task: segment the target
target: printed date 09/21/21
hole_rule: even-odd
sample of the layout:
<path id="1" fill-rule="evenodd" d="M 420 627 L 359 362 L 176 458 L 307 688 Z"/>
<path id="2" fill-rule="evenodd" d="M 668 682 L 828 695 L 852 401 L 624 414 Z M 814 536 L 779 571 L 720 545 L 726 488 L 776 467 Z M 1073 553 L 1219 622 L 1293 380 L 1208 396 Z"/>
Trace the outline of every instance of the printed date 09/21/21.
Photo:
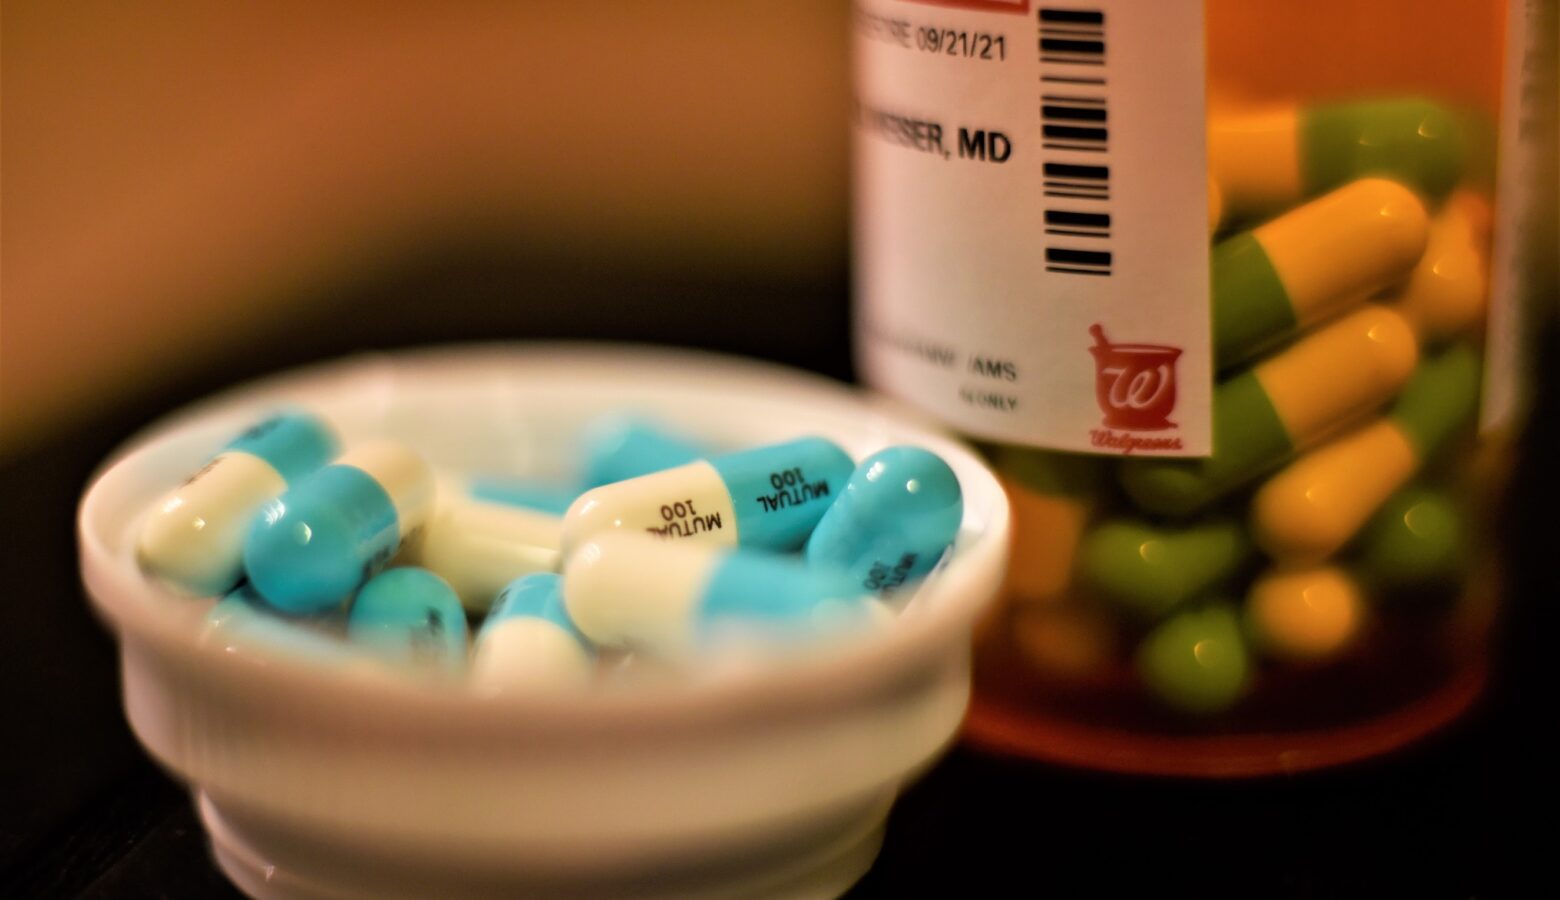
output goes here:
<path id="1" fill-rule="evenodd" d="M 1005 35 L 912 24 L 909 20 L 878 15 L 858 9 L 855 16 L 857 28 L 868 37 L 908 49 L 978 60 L 1004 61 L 1006 48 Z"/>

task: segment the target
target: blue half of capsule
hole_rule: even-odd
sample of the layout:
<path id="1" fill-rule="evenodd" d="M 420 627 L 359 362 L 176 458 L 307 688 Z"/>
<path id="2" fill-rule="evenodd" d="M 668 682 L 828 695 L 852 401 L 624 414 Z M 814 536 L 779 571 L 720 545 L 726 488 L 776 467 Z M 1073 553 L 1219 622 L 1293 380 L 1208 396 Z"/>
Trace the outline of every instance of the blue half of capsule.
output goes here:
<path id="1" fill-rule="evenodd" d="M 272 606 L 294 615 L 322 612 L 340 604 L 348 595 L 387 563 L 404 538 L 422 525 L 433 502 L 433 473 L 424 460 L 406 447 L 386 440 L 355 446 L 334 463 L 312 473 L 262 508 L 250 529 L 244 548 L 244 565 L 252 584 Z"/>
<path id="2" fill-rule="evenodd" d="M 350 642 L 391 663 L 457 671 L 465 667 L 467 628 L 464 610 L 454 590 L 442 579 L 428 570 L 412 567 L 389 569 L 369 580 L 357 594 L 347 620 L 347 635 Z"/>
<path id="3" fill-rule="evenodd" d="M 866 597 L 855 578 L 843 570 L 800 566 L 794 558 L 749 551 L 725 553 L 710 575 L 695 612 L 698 631 L 707 638 L 718 635 L 733 624 L 756 627 L 772 635 L 815 632 L 822 623 L 819 618 L 836 619 L 842 615 L 865 622 L 869 615 Z"/>
<path id="4" fill-rule="evenodd" d="M 584 442 L 584 479 L 587 489 L 683 465 L 709 456 L 708 448 L 682 435 L 666 430 L 651 420 L 636 416 L 610 416 L 594 421 L 587 427 Z"/>
<path id="5" fill-rule="evenodd" d="M 504 588 L 495 600 L 494 606 L 484 620 L 479 638 L 511 618 L 535 619 L 550 623 L 576 640 L 589 652 L 594 652 L 589 640 L 577 627 L 567 613 L 562 594 L 562 576 L 555 573 L 533 573 L 517 579 Z"/>
<path id="6" fill-rule="evenodd" d="M 709 460 L 731 497 L 741 545 L 788 551 L 802 546 L 826 510 L 840 494 L 855 465 L 847 453 L 831 441 L 817 437 L 805 437 L 792 441 L 714 457 Z"/>
<path id="7" fill-rule="evenodd" d="M 289 485 L 330 462 L 341 451 L 333 431 L 318 417 L 303 411 L 285 411 L 269 417 L 247 429 L 232 440 L 223 450 L 250 454 L 266 461 Z"/>
<path id="8" fill-rule="evenodd" d="M 807 542 L 805 554 L 808 564 L 848 570 L 863 590 L 889 599 L 898 588 L 929 573 L 957 536 L 963 514 L 962 494 L 956 474 L 939 456 L 917 447 L 896 445 L 865 458 L 846 483 L 843 491 L 824 515 Z"/>

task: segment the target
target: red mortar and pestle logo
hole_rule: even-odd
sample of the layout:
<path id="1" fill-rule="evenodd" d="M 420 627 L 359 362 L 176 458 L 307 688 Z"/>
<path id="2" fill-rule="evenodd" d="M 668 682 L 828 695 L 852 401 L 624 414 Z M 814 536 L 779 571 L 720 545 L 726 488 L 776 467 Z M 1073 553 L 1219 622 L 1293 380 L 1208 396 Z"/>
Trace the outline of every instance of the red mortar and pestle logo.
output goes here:
<path id="1" fill-rule="evenodd" d="M 1183 350 L 1177 347 L 1147 344 L 1111 344 L 1101 325 L 1097 322 L 1088 328 L 1096 343 L 1088 349 L 1096 362 L 1096 399 L 1104 415 L 1103 424 L 1108 427 L 1139 431 L 1162 430 L 1177 427 L 1168 418 L 1176 404 L 1175 364 Z"/>

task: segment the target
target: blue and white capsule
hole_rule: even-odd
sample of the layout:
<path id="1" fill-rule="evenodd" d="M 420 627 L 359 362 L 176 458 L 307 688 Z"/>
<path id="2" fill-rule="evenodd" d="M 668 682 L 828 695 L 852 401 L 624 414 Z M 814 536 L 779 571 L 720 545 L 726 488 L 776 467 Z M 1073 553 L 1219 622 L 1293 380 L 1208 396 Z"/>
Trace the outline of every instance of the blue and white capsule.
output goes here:
<path id="1" fill-rule="evenodd" d="M 141 565 L 149 572 L 195 594 L 220 595 L 234 587 L 243 576 L 243 544 L 249 525 L 261 507 L 306 475 L 329 463 L 340 450 L 334 433 L 324 421 L 306 412 L 291 411 L 269 416 L 237 436 L 185 482 L 158 501 L 141 529 L 136 550 Z"/>
<path id="2" fill-rule="evenodd" d="M 881 608 L 846 571 L 808 566 L 798 558 L 727 548 L 695 541 L 665 542 L 634 533 L 608 531 L 585 542 L 567 559 L 562 591 L 569 618 L 597 646 L 627 649 L 673 659 L 699 655 L 734 636 L 789 643 L 871 625 L 882 615 Z"/>
<path id="3" fill-rule="evenodd" d="M 477 636 L 470 675 L 472 687 L 480 693 L 495 694 L 541 690 L 580 689 L 593 683 L 597 655 L 590 641 L 572 622 L 564 605 L 561 576 L 551 573 L 537 573 L 515 580 L 503 589 Z"/>
<path id="4" fill-rule="evenodd" d="M 863 591 L 889 600 L 907 584 L 913 584 L 932 570 L 956 538 L 963 516 L 962 492 L 956 474 L 940 456 L 915 446 L 894 446 L 867 457 L 851 475 L 842 492 L 817 525 L 804 548 L 808 564 L 842 569 L 852 574 Z"/>
<path id="5" fill-rule="evenodd" d="M 244 549 L 244 565 L 250 581 L 269 604 L 288 614 L 303 615 L 325 612 L 345 601 L 359 586 L 385 566 L 406 538 L 422 526 L 433 504 L 435 490 L 432 470 L 418 455 L 400 444 L 383 440 L 353 448 L 334 463 L 311 474 L 265 506 L 250 528 Z"/>
<path id="6" fill-rule="evenodd" d="M 644 533 L 664 538 L 693 538 L 716 545 L 780 551 L 798 550 L 841 490 L 854 467 L 850 457 L 834 443 L 820 437 L 807 437 L 783 443 L 724 455 L 593 489 L 580 497 L 564 516 L 563 550 L 566 556 L 591 536 L 615 530 Z"/>
<path id="7" fill-rule="evenodd" d="M 639 416 L 603 416 L 587 425 L 583 442 L 584 480 L 587 487 L 598 487 L 684 465 L 711 456 L 708 448 L 692 439 L 666 429 L 650 419 Z"/>
<path id="8" fill-rule="evenodd" d="M 381 660 L 396 666 L 454 674 L 465 670 L 468 631 L 463 607 L 451 586 L 433 573 L 417 567 L 398 567 L 383 572 L 370 579 L 358 592 L 347 620 L 347 637 L 350 642 Z"/>
<path id="9" fill-rule="evenodd" d="M 466 608 L 475 612 L 487 612 L 496 596 L 517 578 L 536 572 L 556 572 L 560 565 L 561 517 L 531 508 L 488 502 L 469 496 L 452 477 L 439 478 L 435 508 L 416 537 L 408 541 L 401 555 L 401 561 L 431 570 L 451 585 Z"/>

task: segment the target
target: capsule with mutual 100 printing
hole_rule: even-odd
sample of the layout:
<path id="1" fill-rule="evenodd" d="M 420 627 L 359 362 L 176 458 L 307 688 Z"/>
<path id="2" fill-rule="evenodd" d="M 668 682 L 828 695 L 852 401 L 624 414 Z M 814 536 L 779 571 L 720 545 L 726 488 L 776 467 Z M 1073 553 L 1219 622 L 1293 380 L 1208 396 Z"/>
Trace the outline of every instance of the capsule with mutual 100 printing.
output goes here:
<path id="1" fill-rule="evenodd" d="M 956 474 L 940 456 L 914 446 L 895 446 L 879 451 L 863 460 L 809 537 L 803 553 L 809 565 L 840 568 L 856 576 L 863 590 L 887 599 L 932 571 L 957 536 L 963 514 L 962 492 Z"/>
<path id="2" fill-rule="evenodd" d="M 819 437 L 806 437 L 779 444 L 723 455 L 595 488 L 579 497 L 564 516 L 562 547 L 566 555 L 588 538 L 605 531 L 625 530 L 669 538 L 692 538 L 720 545 L 780 551 L 799 550 L 855 468 L 850 457 L 834 443 Z"/>

